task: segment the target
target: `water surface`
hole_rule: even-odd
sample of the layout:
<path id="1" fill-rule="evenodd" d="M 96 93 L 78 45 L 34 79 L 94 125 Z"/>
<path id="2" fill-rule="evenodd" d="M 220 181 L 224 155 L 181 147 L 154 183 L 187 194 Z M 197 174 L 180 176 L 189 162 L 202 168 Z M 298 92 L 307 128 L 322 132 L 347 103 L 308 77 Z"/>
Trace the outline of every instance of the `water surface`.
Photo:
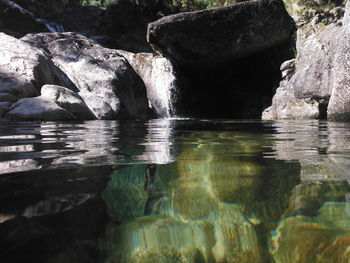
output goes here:
<path id="1" fill-rule="evenodd" d="M 171 262 L 230 262 L 237 263 L 254 262 L 299 263 L 327 262 L 334 263 L 350 261 L 350 124 L 319 121 L 248 121 L 214 120 L 161 119 L 146 121 L 93 121 L 77 123 L 40 122 L 20 123 L 3 122 L 0 126 L 0 262 Z"/>

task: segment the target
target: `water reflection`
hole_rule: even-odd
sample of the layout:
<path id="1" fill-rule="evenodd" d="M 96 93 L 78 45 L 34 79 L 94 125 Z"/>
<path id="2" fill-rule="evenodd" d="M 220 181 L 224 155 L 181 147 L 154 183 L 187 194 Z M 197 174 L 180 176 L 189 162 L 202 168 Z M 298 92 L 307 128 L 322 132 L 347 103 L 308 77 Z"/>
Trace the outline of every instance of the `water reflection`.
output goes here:
<path id="1" fill-rule="evenodd" d="M 114 262 L 123 263 L 146 262 L 269 263 L 341 263 L 350 261 L 350 212 L 349 157 L 350 124 L 311 121 L 267 122 L 239 121 L 153 120 L 146 122 L 33 123 L 12 125 L 6 134 L 5 128 L 0 128 L 0 149 L 5 157 L 7 153 L 14 154 L 1 162 L 13 173 L 0 175 L 0 238 L 0 262 L 32 261 L 37 262 Z M 35 170 L 17 172 L 8 162 L 33 162 Z M 35 251 L 43 251 L 38 257 Z"/>
<path id="2" fill-rule="evenodd" d="M 160 120 L 151 120 L 146 123 L 142 122 L 120 121 L 92 121 L 81 123 L 3 123 L 0 129 L 0 173 L 10 173 L 28 170 L 93 165 L 100 165 L 120 163 L 167 163 L 174 160 L 173 152 L 171 148 L 172 142 L 172 120 L 166 119 Z"/>

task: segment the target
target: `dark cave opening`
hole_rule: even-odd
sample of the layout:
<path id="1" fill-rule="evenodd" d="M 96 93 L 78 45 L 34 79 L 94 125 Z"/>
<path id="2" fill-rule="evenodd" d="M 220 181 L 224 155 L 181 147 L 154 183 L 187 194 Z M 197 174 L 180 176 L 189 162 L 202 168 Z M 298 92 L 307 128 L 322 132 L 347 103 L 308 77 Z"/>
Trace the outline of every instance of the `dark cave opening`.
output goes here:
<path id="1" fill-rule="evenodd" d="M 260 119 L 262 111 L 266 108 L 271 105 L 273 95 L 281 80 L 280 64 L 294 56 L 289 42 L 236 60 L 214 65 L 186 65 L 178 66 L 177 70 L 179 82 L 179 91 L 177 105 L 177 112 L 180 116 L 204 118 L 256 119 Z"/>

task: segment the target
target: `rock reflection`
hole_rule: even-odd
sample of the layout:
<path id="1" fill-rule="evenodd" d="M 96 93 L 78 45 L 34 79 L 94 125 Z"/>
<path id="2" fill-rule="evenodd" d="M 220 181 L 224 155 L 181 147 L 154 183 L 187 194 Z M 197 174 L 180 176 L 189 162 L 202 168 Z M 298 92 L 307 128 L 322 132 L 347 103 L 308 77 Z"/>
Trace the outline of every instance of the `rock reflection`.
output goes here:
<path id="1" fill-rule="evenodd" d="M 147 122 L 136 121 L 91 121 L 79 123 L 60 123 L 56 122 L 36 123 L 7 123 L 0 128 L 0 173 L 9 173 L 36 169 L 68 167 L 91 165 L 102 165 L 120 163 L 148 163 L 163 164 L 168 163 L 174 160 L 174 152 L 171 148 L 173 139 L 173 130 L 172 120 L 168 119 L 162 119 L 160 120 L 151 120 Z"/>

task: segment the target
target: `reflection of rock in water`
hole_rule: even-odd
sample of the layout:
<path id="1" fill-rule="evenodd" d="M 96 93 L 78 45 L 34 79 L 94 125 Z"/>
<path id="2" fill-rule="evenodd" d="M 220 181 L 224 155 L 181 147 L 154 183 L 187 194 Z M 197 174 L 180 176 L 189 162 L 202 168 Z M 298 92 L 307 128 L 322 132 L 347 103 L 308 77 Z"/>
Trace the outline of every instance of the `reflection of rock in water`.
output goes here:
<path id="1" fill-rule="evenodd" d="M 324 204 L 319 211 L 319 215 L 314 217 L 299 216 L 287 218 L 281 222 L 276 231 L 276 235 L 273 241 L 273 256 L 276 263 L 345 263 L 349 262 L 350 256 L 350 218 L 345 209 L 346 204 L 341 202 L 330 202 Z"/>
<path id="2" fill-rule="evenodd" d="M 223 204 L 215 210 L 212 213 L 207 220 L 193 220 L 188 221 L 177 218 L 172 218 L 157 216 L 140 218 L 120 227 L 119 231 L 109 233 L 112 243 L 117 239 L 117 245 L 113 248 L 111 259 L 121 263 L 148 262 L 177 262 L 181 263 L 208 262 L 226 262 L 239 263 L 262 262 L 261 253 L 261 249 L 253 226 L 238 209 L 233 206 Z"/>
<path id="3" fill-rule="evenodd" d="M 88 200 L 97 196 L 93 193 L 91 194 L 77 194 L 73 195 L 71 194 L 63 196 L 55 197 L 49 199 L 44 201 L 41 201 L 36 204 L 27 207 L 22 215 L 26 217 L 33 217 L 59 213 L 65 211 L 71 210 L 71 209 L 84 203 Z"/>

